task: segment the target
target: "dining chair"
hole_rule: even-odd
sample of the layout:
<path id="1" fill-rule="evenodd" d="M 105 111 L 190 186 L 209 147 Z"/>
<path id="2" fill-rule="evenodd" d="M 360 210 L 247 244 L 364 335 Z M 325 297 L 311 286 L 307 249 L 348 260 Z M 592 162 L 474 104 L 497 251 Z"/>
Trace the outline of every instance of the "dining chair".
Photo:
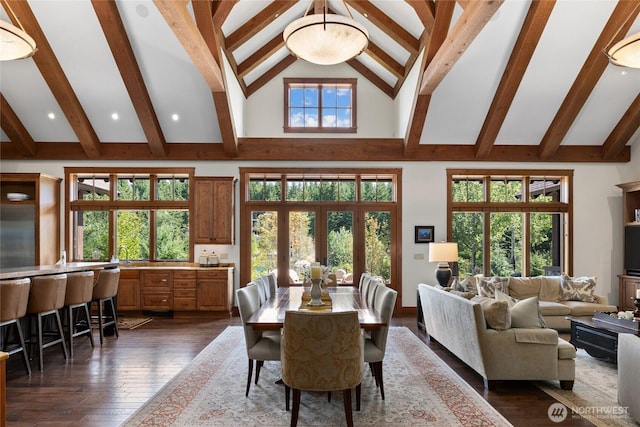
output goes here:
<path id="1" fill-rule="evenodd" d="M 382 400 L 385 400 L 382 363 L 386 352 L 386 345 L 390 322 L 392 317 L 397 297 L 397 291 L 383 285 L 378 287 L 375 300 L 373 306 L 374 309 L 379 312 L 385 325 L 379 328 L 370 331 L 370 336 L 365 339 L 364 354 L 364 361 L 369 364 L 372 369 L 376 384 L 380 389 Z"/>
<path id="2" fill-rule="evenodd" d="M 119 337 L 117 322 L 117 314 L 114 302 L 114 298 L 117 294 L 120 274 L 120 268 L 113 268 L 100 270 L 92 293 L 92 300 L 90 304 L 92 306 L 94 302 L 97 303 L 98 311 L 98 326 L 101 346 L 103 344 L 105 328 L 112 326 L 116 337 Z"/>
<path id="3" fill-rule="evenodd" d="M 259 280 L 255 279 L 248 283 L 247 283 L 245 287 L 250 287 L 255 286 L 258 292 L 258 296 L 259 306 L 263 306 L 266 301 L 266 294 L 264 288 L 262 284 L 262 281 L 257 281 Z"/>
<path id="4" fill-rule="evenodd" d="M 380 280 L 375 278 L 371 278 L 365 293 L 365 299 L 369 307 L 373 307 L 375 299 L 376 292 L 380 286 L 385 286 Z"/>
<path id="5" fill-rule="evenodd" d="M 22 318 L 26 315 L 31 283 L 29 278 L 6 280 L 0 281 L 0 351 L 6 352 L 10 355 L 18 353 L 22 353 L 25 369 L 28 375 L 31 375 L 31 369 L 29 359 L 26 348 L 21 322 Z M 14 344 L 9 342 L 9 338 L 13 336 L 9 333 L 12 326 L 14 327 L 17 333 L 18 342 Z"/>
<path id="6" fill-rule="evenodd" d="M 277 280 L 277 273 L 273 271 L 266 275 L 267 280 L 268 280 L 270 291 L 270 292 L 273 296 L 275 294 L 278 287 Z"/>
<path id="7" fill-rule="evenodd" d="M 361 295 L 363 295 L 366 288 L 371 277 L 368 273 L 362 273 L 359 280 L 358 289 Z"/>
<path id="8" fill-rule="evenodd" d="M 265 361 L 280 361 L 280 334 L 265 335 L 259 330 L 255 330 L 251 325 L 247 325 L 247 321 L 260 307 L 260 300 L 259 287 L 255 285 L 242 287 L 236 290 L 236 301 L 241 320 L 243 327 L 248 360 L 248 372 L 245 396 L 248 396 L 253 372 L 254 362 L 256 360 L 256 369 L 255 384 L 259 383 L 258 382 L 260 371 Z"/>
<path id="9" fill-rule="evenodd" d="M 351 389 L 356 387 L 356 409 L 360 410 L 360 395 L 364 366 L 364 346 L 357 311 L 333 312 L 287 311 L 285 315 L 281 347 L 282 379 L 285 385 L 286 410 L 289 410 L 290 389 L 293 389 L 293 402 L 291 426 L 297 426 L 300 403 L 301 390 L 310 391 L 333 391 L 342 390 L 347 426 L 353 426 L 351 395 Z"/>
<path id="10" fill-rule="evenodd" d="M 265 299 L 264 301 L 268 300 L 271 296 L 271 288 L 270 288 L 268 279 L 264 274 L 263 276 L 259 276 L 255 281 L 262 286 L 263 292 L 264 290 Z"/>

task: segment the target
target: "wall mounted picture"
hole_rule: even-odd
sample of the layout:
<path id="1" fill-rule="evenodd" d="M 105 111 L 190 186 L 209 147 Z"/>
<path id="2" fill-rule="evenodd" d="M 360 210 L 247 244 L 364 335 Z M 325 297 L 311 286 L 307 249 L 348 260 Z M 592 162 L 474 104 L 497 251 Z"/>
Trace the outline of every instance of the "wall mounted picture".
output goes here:
<path id="1" fill-rule="evenodd" d="M 434 241 L 434 226 L 415 226 L 415 243 L 428 243 Z"/>

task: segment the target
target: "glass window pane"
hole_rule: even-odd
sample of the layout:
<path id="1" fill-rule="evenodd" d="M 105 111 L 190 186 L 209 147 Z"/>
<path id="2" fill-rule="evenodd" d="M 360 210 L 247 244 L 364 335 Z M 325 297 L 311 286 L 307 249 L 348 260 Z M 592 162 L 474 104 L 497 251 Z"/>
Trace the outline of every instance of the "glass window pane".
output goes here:
<path id="1" fill-rule="evenodd" d="M 109 220 L 108 211 L 74 211 L 73 218 L 74 227 L 73 231 L 75 244 L 73 258 L 75 260 L 88 261 L 109 260 L 113 254 L 109 254 Z"/>
<path id="2" fill-rule="evenodd" d="M 523 214 L 517 213 L 491 213 L 490 218 L 490 275 L 495 276 L 502 276 L 523 275 L 522 263 L 523 245 L 522 239 L 523 227 Z"/>
<path id="3" fill-rule="evenodd" d="M 304 105 L 303 98 L 304 100 L 304 89 L 300 87 L 291 87 L 289 90 L 290 99 L 289 100 L 289 105 L 292 107 L 303 107 Z"/>
<path id="4" fill-rule="evenodd" d="M 502 179 L 499 178 L 490 180 L 490 201 L 495 202 L 522 202 L 523 188 L 521 179 L 510 179 L 506 178 Z"/>
<path id="5" fill-rule="evenodd" d="M 338 201 L 356 201 L 356 180 L 347 180 L 349 181 L 339 180 L 339 194 Z"/>
<path id="6" fill-rule="evenodd" d="M 251 214 L 252 227 L 251 228 L 251 276 L 252 280 L 277 269 L 278 223 L 278 215 L 276 211 L 253 211 Z"/>
<path id="7" fill-rule="evenodd" d="M 478 179 L 458 178 L 454 177 L 452 185 L 452 200 L 455 202 L 480 202 L 484 201 L 484 185 L 483 181 Z"/>
<path id="8" fill-rule="evenodd" d="M 290 110 L 289 121 L 289 126 L 294 127 L 303 127 L 305 126 L 304 115 L 304 109 L 302 108 L 291 108 Z"/>
<path id="9" fill-rule="evenodd" d="M 306 108 L 304 114 L 304 126 L 307 127 L 317 127 L 319 126 L 318 115 L 318 109 L 316 108 Z"/>
<path id="10" fill-rule="evenodd" d="M 167 177 L 158 177 L 156 191 L 157 193 L 156 200 L 166 200 L 185 201 L 189 200 L 189 185 L 188 178 L 184 177 L 176 177 L 171 176 Z"/>
<path id="11" fill-rule="evenodd" d="M 364 247 L 365 257 L 365 268 L 372 276 L 381 277 L 385 284 L 390 283 L 391 273 L 391 216 L 390 212 L 365 212 L 365 243 Z"/>
<path id="12" fill-rule="evenodd" d="M 316 87 L 308 87 L 304 89 L 304 107 L 319 107 L 319 89 Z"/>
<path id="13" fill-rule="evenodd" d="M 286 201 L 304 201 L 304 181 L 300 180 L 287 180 L 287 188 Z"/>
<path id="14" fill-rule="evenodd" d="M 316 181 L 304 181 L 304 201 L 320 201 L 320 181 L 318 180 Z"/>
<path id="15" fill-rule="evenodd" d="M 530 276 L 549 275 L 559 275 L 563 270 L 561 252 L 561 242 L 563 241 L 562 218 L 561 214 L 547 213 L 532 213 L 530 216 Z"/>
<path id="16" fill-rule="evenodd" d="M 342 270 L 342 279 L 351 277 L 350 281 L 340 282 L 343 283 L 353 283 L 352 275 L 353 269 L 353 212 L 331 211 L 327 213 L 327 250 L 328 254 L 327 265 L 331 266 L 334 273 L 338 270 Z"/>
<path id="17" fill-rule="evenodd" d="M 351 89 L 347 88 L 339 88 L 337 91 L 337 106 L 340 107 L 352 107 L 351 98 Z"/>
<path id="18" fill-rule="evenodd" d="M 333 180 L 322 180 L 321 183 L 321 200 L 326 201 L 336 201 L 338 198 L 338 182 Z"/>
<path id="19" fill-rule="evenodd" d="M 336 122 L 337 127 L 352 127 L 352 124 L 351 109 L 339 109 L 336 111 L 337 117 L 337 124 Z"/>
<path id="20" fill-rule="evenodd" d="M 189 261 L 189 210 L 158 210 L 156 213 L 156 259 L 166 261 Z"/>
<path id="21" fill-rule="evenodd" d="M 150 182 L 149 177 L 139 177 L 133 176 L 125 177 L 119 176 L 117 180 L 117 200 L 129 200 L 134 201 L 150 200 Z"/>
<path id="22" fill-rule="evenodd" d="M 484 267 L 484 252 L 483 248 L 484 242 L 484 215 L 479 212 L 454 212 L 452 220 L 452 241 L 458 242 L 458 277 L 465 277 L 483 273 Z"/>
<path id="23" fill-rule="evenodd" d="M 531 202 L 552 202 L 561 200 L 560 195 L 561 187 L 559 179 L 548 179 L 531 177 L 529 185 L 529 194 Z"/>
<path id="24" fill-rule="evenodd" d="M 334 87 L 324 87 L 322 91 L 322 103 L 324 107 L 331 107 L 335 108 L 337 105 L 337 97 L 336 88 Z"/>
<path id="25" fill-rule="evenodd" d="M 129 260 L 141 260 L 148 261 L 150 256 L 149 253 L 150 218 L 148 210 L 121 210 L 117 212 L 117 244 L 118 250 L 121 254 L 119 258 L 124 259 L 125 252 L 128 252 L 128 256 Z"/>
<path id="26" fill-rule="evenodd" d="M 108 175 L 94 176 L 93 175 L 89 176 L 80 175 L 77 177 L 78 191 L 77 200 L 110 200 L 110 192 L 109 177 Z"/>
<path id="27" fill-rule="evenodd" d="M 322 111 L 322 126 L 325 127 L 336 127 L 337 123 L 336 110 L 332 108 L 323 108 Z"/>
<path id="28" fill-rule="evenodd" d="M 317 258 L 315 250 L 315 234 L 316 216 L 314 211 L 305 212 L 296 211 L 289 213 L 289 252 L 290 283 L 302 283 L 311 263 L 315 262 Z"/>

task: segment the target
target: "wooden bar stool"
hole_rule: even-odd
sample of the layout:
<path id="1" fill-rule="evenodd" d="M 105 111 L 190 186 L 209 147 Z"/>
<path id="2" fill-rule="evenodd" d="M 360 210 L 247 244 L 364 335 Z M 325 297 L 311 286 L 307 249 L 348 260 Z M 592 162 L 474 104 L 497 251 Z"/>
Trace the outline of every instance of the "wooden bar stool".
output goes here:
<path id="1" fill-rule="evenodd" d="M 31 284 L 30 279 L 26 278 L 24 279 L 8 280 L 0 281 L 0 330 L 4 329 L 0 334 L 0 350 L 9 354 L 9 356 L 18 352 L 22 353 L 26 371 L 28 375 L 31 375 L 31 371 L 29 359 L 26 348 L 21 324 L 21 320 L 26 314 Z M 18 342 L 14 344 L 8 342 L 12 336 L 11 331 L 13 326 L 17 332 Z"/>
<path id="2" fill-rule="evenodd" d="M 93 271 L 85 271 L 83 272 L 68 273 L 67 277 L 64 307 L 68 329 L 69 351 L 70 357 L 73 358 L 73 338 L 87 334 L 93 349 L 94 343 L 91 327 L 91 318 L 89 310 L 89 305 L 92 299 L 94 283 L 93 279 L 94 275 Z"/>
<path id="3" fill-rule="evenodd" d="M 36 319 L 36 342 L 39 352 L 39 369 L 43 371 L 43 349 L 59 344 L 62 348 L 65 360 L 68 360 L 68 355 L 60 317 L 59 310 L 64 306 L 67 276 L 66 274 L 57 274 L 59 275 L 38 276 L 32 277 L 32 285 L 30 291 L 27 312 L 31 320 Z M 54 324 L 56 331 L 51 331 L 52 339 L 46 342 L 44 339 L 49 333 L 44 331 L 43 319 L 50 315 L 54 316 L 55 323 Z M 33 338 L 30 338 L 31 347 L 33 350 Z"/>
<path id="4" fill-rule="evenodd" d="M 100 336 L 100 343 L 102 346 L 104 339 L 104 329 L 109 326 L 113 326 L 117 338 L 118 336 L 117 315 L 113 298 L 117 295 L 120 271 L 119 267 L 112 269 L 104 269 L 99 272 L 93 291 L 91 304 L 96 301 L 98 308 L 98 325 Z"/>

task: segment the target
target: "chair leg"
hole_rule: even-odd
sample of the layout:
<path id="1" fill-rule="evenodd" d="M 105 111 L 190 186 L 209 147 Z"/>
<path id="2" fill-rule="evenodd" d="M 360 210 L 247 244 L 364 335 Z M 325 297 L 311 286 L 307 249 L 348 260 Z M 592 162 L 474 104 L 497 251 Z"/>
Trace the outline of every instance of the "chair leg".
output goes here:
<path id="1" fill-rule="evenodd" d="M 290 390 L 291 390 L 289 386 L 285 385 L 285 398 L 286 402 L 285 407 L 286 411 L 289 411 L 290 409 Z"/>
<path id="2" fill-rule="evenodd" d="M 360 411 L 361 407 L 361 384 L 358 384 L 356 387 L 356 411 Z"/>
<path id="3" fill-rule="evenodd" d="M 91 317 L 89 308 L 88 304 L 83 304 L 82 306 L 85 312 L 86 322 L 87 322 L 88 334 L 90 341 L 91 347 L 95 349 L 95 345 L 91 328 Z"/>
<path id="4" fill-rule="evenodd" d="M 384 390 L 383 377 L 382 361 L 378 361 L 380 362 L 375 362 L 373 363 L 373 367 L 375 372 L 376 382 L 379 386 L 380 388 L 381 396 L 382 400 L 385 400 Z"/>
<path id="5" fill-rule="evenodd" d="M 113 297 L 112 297 L 108 299 L 111 311 L 113 324 L 116 337 L 119 337 L 119 333 L 117 323 L 117 315 L 114 303 Z"/>
<path id="6" fill-rule="evenodd" d="M 58 329 L 60 342 L 62 347 L 65 360 L 69 358 L 67 349 L 61 320 L 58 310 L 57 309 L 54 313 Z"/>
<path id="7" fill-rule="evenodd" d="M 21 347 L 22 349 L 21 353 L 22 352 L 25 368 L 27 372 L 28 375 L 31 375 L 31 369 L 29 359 L 27 352 L 21 325 L 20 326 L 19 321 L 15 321 L 17 322 L 15 323 L 19 338 Z"/>
<path id="8" fill-rule="evenodd" d="M 245 396 L 248 397 L 249 389 L 250 389 L 251 379 L 253 371 L 253 361 L 252 359 L 248 359 L 248 374 L 246 387 L 246 391 Z"/>
<path id="9" fill-rule="evenodd" d="M 291 422 L 291 427 L 296 427 L 297 425 L 299 411 L 301 390 L 299 389 L 295 389 L 294 387 L 293 392 L 293 404 Z"/>
<path id="10" fill-rule="evenodd" d="M 70 304 L 67 308 L 68 309 L 67 313 L 68 327 L 69 349 L 69 355 L 73 360 L 73 347 L 74 329 L 73 308 Z"/>
<path id="11" fill-rule="evenodd" d="M 348 389 L 343 390 L 343 397 L 345 413 L 347 424 L 348 427 L 353 427 L 352 407 L 351 390 L 350 388 Z"/>
<path id="12" fill-rule="evenodd" d="M 39 367 L 40 371 L 43 371 L 43 342 L 42 321 L 42 317 L 41 313 L 38 313 L 37 316 L 36 332 L 37 336 L 36 341 L 37 339 L 36 345 L 37 343 L 39 354 Z"/>
<path id="13" fill-rule="evenodd" d="M 102 347 L 104 341 L 103 318 L 103 301 L 101 300 L 97 300 L 98 306 L 98 326 L 100 338 L 100 343 Z"/>
<path id="14" fill-rule="evenodd" d="M 257 386 L 261 369 L 264 364 L 264 361 L 260 360 L 259 360 L 257 361 L 256 362 L 256 370 L 255 383 Z"/>

